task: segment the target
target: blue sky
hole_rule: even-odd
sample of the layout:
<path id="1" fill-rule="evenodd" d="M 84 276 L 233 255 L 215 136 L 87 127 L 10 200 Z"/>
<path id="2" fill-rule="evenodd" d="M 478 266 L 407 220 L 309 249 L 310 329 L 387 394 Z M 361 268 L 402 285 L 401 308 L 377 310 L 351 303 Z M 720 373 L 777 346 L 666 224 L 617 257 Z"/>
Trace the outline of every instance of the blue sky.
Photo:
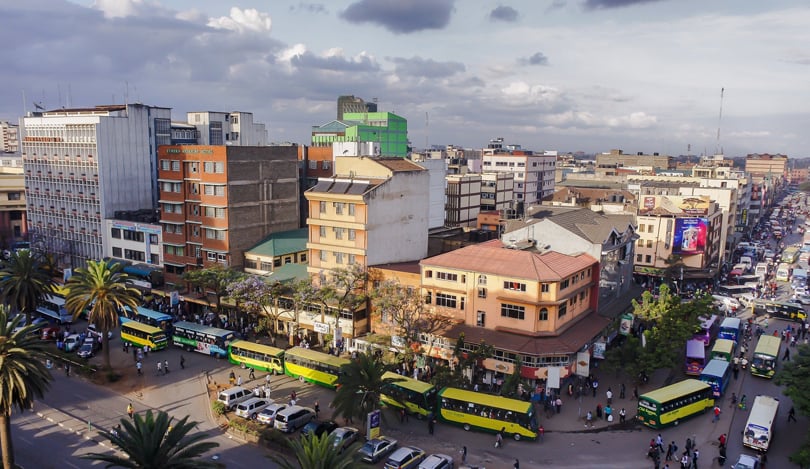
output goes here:
<path id="1" fill-rule="evenodd" d="M 176 120 L 193 110 L 250 111 L 268 126 L 271 141 L 307 142 L 311 126 L 334 119 L 336 96 L 350 93 L 368 100 L 378 98 L 380 109 L 395 112 L 408 119 L 410 138 L 416 148 L 440 143 L 482 148 L 495 136 L 534 150 L 657 152 L 675 155 L 713 153 L 721 149 L 730 156 L 767 152 L 810 157 L 810 120 L 807 105 L 810 101 L 810 5 L 799 0 L 533 0 L 333 0 L 320 2 L 173 0 L 0 0 L 0 119 L 16 120 L 33 101 L 42 102 L 48 108 L 122 102 L 128 89 L 129 100 L 173 108 Z M 721 88 L 725 88 L 719 143 L 717 138 Z"/>

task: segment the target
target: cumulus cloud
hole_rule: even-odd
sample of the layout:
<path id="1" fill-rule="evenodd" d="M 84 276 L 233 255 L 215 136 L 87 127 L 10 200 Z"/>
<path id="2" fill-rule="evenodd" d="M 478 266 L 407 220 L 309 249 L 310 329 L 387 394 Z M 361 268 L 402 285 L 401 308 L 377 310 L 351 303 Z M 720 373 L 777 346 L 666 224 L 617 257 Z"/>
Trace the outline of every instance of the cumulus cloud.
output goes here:
<path id="1" fill-rule="evenodd" d="M 207 26 L 218 29 L 224 29 L 241 33 L 248 32 L 269 32 L 272 24 L 270 15 L 259 11 L 255 9 L 241 9 L 237 7 L 231 7 L 228 17 L 224 16 L 217 18 L 210 18 Z"/>
<path id="2" fill-rule="evenodd" d="M 657 125 L 657 117 L 648 115 L 643 112 L 635 112 L 624 115 L 612 115 L 598 116 L 591 112 L 584 111 L 569 110 L 565 112 L 545 116 L 543 119 L 547 124 L 559 127 L 605 127 L 614 129 L 618 128 L 637 129 L 645 129 L 653 127 Z"/>
<path id="3" fill-rule="evenodd" d="M 490 12 L 489 16 L 490 20 L 495 21 L 514 22 L 518 19 L 519 13 L 517 10 L 511 7 L 502 5 L 495 8 Z"/>
<path id="4" fill-rule="evenodd" d="M 411 0 L 407 1 L 395 0 L 360 0 L 348 6 L 339 16 L 347 22 L 358 24 L 370 23 L 379 25 L 396 34 L 403 34 L 432 29 L 442 29 L 449 23 L 451 15 L 454 9 L 454 0 Z"/>
<path id="5" fill-rule="evenodd" d="M 549 63 L 548 57 L 541 52 L 537 52 L 530 56 L 519 59 L 519 63 L 526 65 L 548 65 Z"/>
<path id="6" fill-rule="evenodd" d="M 430 59 L 425 59 L 421 57 L 414 57 L 410 58 L 390 58 L 391 61 L 396 64 L 395 74 L 402 76 L 433 78 L 445 78 L 465 71 L 466 67 L 463 63 L 450 61 L 445 62 L 441 62 Z"/>
<path id="7" fill-rule="evenodd" d="M 667 0 L 586 0 L 584 5 L 586 9 L 605 9 L 625 7 L 633 5 L 663 1 Z"/>

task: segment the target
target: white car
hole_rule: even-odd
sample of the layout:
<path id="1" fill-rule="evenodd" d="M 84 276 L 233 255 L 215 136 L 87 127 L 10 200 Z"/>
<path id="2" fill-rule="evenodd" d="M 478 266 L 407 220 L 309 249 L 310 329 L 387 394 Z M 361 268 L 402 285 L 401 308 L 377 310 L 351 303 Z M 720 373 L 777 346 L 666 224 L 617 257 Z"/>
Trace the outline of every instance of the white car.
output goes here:
<path id="1" fill-rule="evenodd" d="M 738 459 L 736 463 L 731 466 L 732 469 L 760 469 L 761 466 L 759 457 L 745 454 L 741 454 Z"/>

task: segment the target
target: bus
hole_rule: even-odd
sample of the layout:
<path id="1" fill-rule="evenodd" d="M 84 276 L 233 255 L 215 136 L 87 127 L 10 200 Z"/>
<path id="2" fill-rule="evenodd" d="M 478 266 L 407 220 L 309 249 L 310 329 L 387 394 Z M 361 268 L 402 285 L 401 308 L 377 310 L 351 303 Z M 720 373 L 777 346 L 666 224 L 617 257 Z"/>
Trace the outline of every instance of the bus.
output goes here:
<path id="1" fill-rule="evenodd" d="M 755 307 L 763 310 L 773 317 L 777 317 L 794 321 L 801 322 L 807 319 L 807 314 L 802 305 L 798 303 L 773 301 L 759 301 Z"/>
<path id="2" fill-rule="evenodd" d="M 161 350 L 167 347 L 168 341 L 164 331 L 151 325 L 143 324 L 136 321 L 127 321 L 121 325 L 121 333 L 120 331 L 121 340 L 130 344 L 136 347 L 143 347 L 148 345 L 152 351 Z"/>
<path id="3" fill-rule="evenodd" d="M 768 396 L 760 395 L 755 397 L 744 431 L 743 438 L 743 445 L 759 451 L 764 452 L 768 450 L 773 435 L 774 423 L 777 414 L 779 403 L 778 399 Z"/>
<path id="4" fill-rule="evenodd" d="M 212 327 L 190 322 L 181 321 L 174 324 L 173 328 L 172 339 L 173 343 L 190 351 L 194 351 L 219 358 L 223 358 L 227 357 L 227 348 L 230 342 L 235 339 L 235 334 L 233 331 Z"/>
<path id="5" fill-rule="evenodd" d="M 720 326 L 720 329 L 718 333 L 718 338 L 732 340 L 736 343 L 740 342 L 739 341 L 741 330 L 741 319 L 729 317 L 724 319 Z"/>
<path id="6" fill-rule="evenodd" d="M 725 339 L 717 339 L 710 353 L 710 360 L 723 360 L 731 363 L 734 359 L 736 344 L 733 340 Z"/>
<path id="7" fill-rule="evenodd" d="M 234 364 L 274 374 L 283 374 L 283 362 L 284 350 L 274 347 L 266 345 L 254 343 L 243 340 L 235 340 L 228 345 L 228 360 Z"/>
<path id="8" fill-rule="evenodd" d="M 399 408 L 404 408 L 407 413 L 414 414 L 420 419 L 426 417 L 435 410 L 435 406 L 437 394 L 437 390 L 435 386 L 431 384 L 411 378 L 405 377 L 392 372 L 387 372 L 382 376 L 383 380 L 390 380 L 383 385 L 380 398 L 381 402 L 389 406 Z"/>
<path id="9" fill-rule="evenodd" d="M 49 319 L 55 320 L 57 324 L 71 324 L 73 321 L 73 317 L 68 311 L 65 305 L 65 299 L 56 295 L 46 294 L 42 299 L 36 309 L 37 313 Z"/>
<path id="10" fill-rule="evenodd" d="M 341 372 L 341 367 L 351 362 L 350 360 L 332 355 L 301 347 L 294 347 L 285 351 L 284 360 L 284 373 L 294 378 L 333 389 L 337 388 L 337 379 Z"/>
<path id="11" fill-rule="evenodd" d="M 732 369 L 730 362 L 723 360 L 713 359 L 705 366 L 700 376 L 699 380 L 711 385 L 713 397 L 716 399 L 720 398 L 728 387 L 731 375 Z"/>
<path id="12" fill-rule="evenodd" d="M 783 281 L 787 282 L 790 278 L 790 269 L 788 264 L 782 263 L 777 267 L 776 273 L 776 277 L 775 277 L 777 281 Z"/>
<path id="13" fill-rule="evenodd" d="M 173 316 L 144 307 L 138 306 L 135 312 L 132 312 L 130 308 L 125 307 L 125 315 L 127 319 L 133 320 L 156 327 L 164 330 L 168 330 L 172 324 L 173 320 Z"/>
<path id="14" fill-rule="evenodd" d="M 795 246 L 789 246 L 782 252 L 780 262 L 783 264 L 789 265 L 797 262 L 798 258 L 800 254 L 800 248 Z"/>
<path id="15" fill-rule="evenodd" d="M 718 317 L 717 315 L 713 315 L 709 318 L 701 317 L 701 325 L 698 331 L 694 334 L 693 339 L 703 341 L 705 347 L 708 347 L 713 339 L 715 338 L 719 328 Z"/>
<path id="16" fill-rule="evenodd" d="M 748 297 L 756 294 L 757 289 L 755 285 L 745 284 L 738 285 L 721 285 L 717 287 L 715 291 L 719 295 L 731 297 L 738 298 Z"/>
<path id="17" fill-rule="evenodd" d="M 775 371 L 781 344 L 781 337 L 769 335 L 762 335 L 759 339 L 753 354 L 751 364 L 751 371 L 752 375 L 768 378 L 773 378 Z"/>
<path id="18" fill-rule="evenodd" d="M 710 385 L 696 379 L 688 379 L 663 387 L 640 396 L 639 400 L 637 417 L 641 423 L 655 429 L 670 425 L 676 425 L 682 420 L 696 414 L 704 412 L 714 406 L 713 392 Z"/>
<path id="19" fill-rule="evenodd" d="M 511 435 L 516 441 L 524 438 L 537 439 L 537 423 L 533 405 L 531 402 L 454 388 L 446 387 L 439 392 L 438 417 L 444 422 L 461 426 L 466 431 L 473 429 L 496 433 L 503 429 L 505 435 Z"/>
<path id="20" fill-rule="evenodd" d="M 687 375 L 699 376 L 701 373 L 706 363 L 706 356 L 704 342 L 701 340 L 693 340 L 695 339 L 687 341 L 686 346 L 686 350 L 685 371 Z"/>

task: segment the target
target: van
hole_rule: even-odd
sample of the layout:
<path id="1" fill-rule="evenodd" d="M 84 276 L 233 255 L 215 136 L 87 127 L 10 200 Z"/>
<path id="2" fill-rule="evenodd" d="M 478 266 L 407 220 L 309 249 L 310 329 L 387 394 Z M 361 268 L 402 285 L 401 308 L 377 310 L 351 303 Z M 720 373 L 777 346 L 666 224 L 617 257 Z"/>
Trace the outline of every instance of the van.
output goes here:
<path id="1" fill-rule="evenodd" d="M 227 410 L 232 410 L 239 404 L 254 397 L 252 392 L 244 388 L 237 386 L 220 392 L 217 398 L 218 401 L 223 403 Z"/>
<path id="2" fill-rule="evenodd" d="M 80 345 L 80 336 L 77 334 L 70 334 L 65 340 L 63 345 L 64 351 L 68 352 L 72 352 L 77 349 Z"/>
<path id="3" fill-rule="evenodd" d="M 754 270 L 755 275 L 759 276 L 764 279 L 767 275 L 768 271 L 768 264 L 763 262 L 761 262 L 756 264 L 755 271 Z"/>
<path id="4" fill-rule="evenodd" d="M 735 298 L 726 296 L 716 295 L 712 295 L 714 302 L 718 303 L 722 305 L 732 312 L 736 312 L 741 306 L 740 302 Z"/>
<path id="5" fill-rule="evenodd" d="M 753 257 L 748 255 L 745 255 L 740 258 L 740 264 L 742 264 L 746 265 L 746 267 L 745 271 L 749 271 L 754 265 L 753 261 Z"/>
<path id="6" fill-rule="evenodd" d="M 273 403 L 273 401 L 268 399 L 262 398 L 254 397 L 237 404 L 235 414 L 240 417 L 251 419 L 255 419 L 260 412 L 269 405 Z"/>
<path id="7" fill-rule="evenodd" d="M 305 407 L 294 405 L 283 410 L 276 415 L 274 423 L 274 428 L 283 432 L 290 433 L 294 432 L 297 429 L 302 427 L 312 420 L 315 416 L 314 410 Z"/>

